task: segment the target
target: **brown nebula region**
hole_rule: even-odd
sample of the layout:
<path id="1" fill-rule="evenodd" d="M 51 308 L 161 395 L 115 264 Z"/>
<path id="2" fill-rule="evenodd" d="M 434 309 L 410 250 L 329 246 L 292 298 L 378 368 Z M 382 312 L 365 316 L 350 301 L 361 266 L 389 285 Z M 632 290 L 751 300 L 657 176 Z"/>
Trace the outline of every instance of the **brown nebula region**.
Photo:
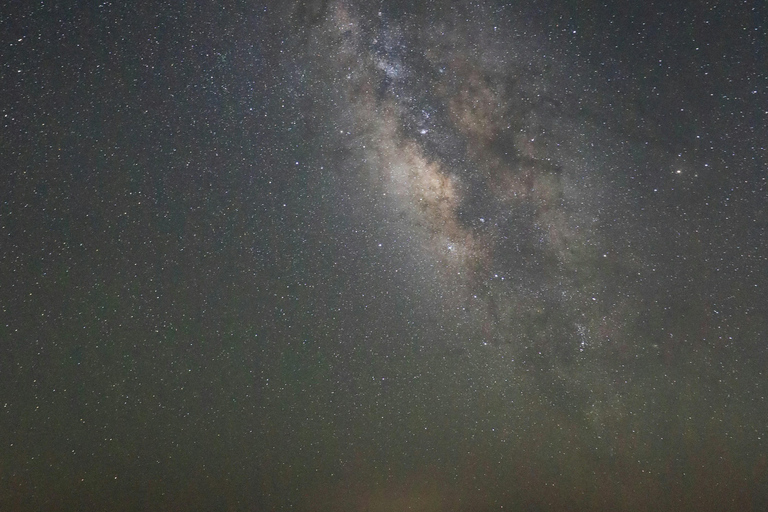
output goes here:
<path id="1" fill-rule="evenodd" d="M 334 28 L 339 31 L 343 68 L 347 73 L 345 118 L 350 119 L 359 137 L 360 158 L 373 188 L 397 215 L 388 220 L 401 223 L 422 258 L 430 259 L 432 272 L 442 284 L 439 295 L 449 311 L 471 302 L 476 341 L 483 344 L 509 344 L 513 340 L 537 341 L 541 334 L 516 328 L 520 315 L 556 317 L 560 334 L 572 337 L 571 347 L 579 346 L 576 316 L 580 315 L 581 287 L 572 290 L 574 277 L 585 258 L 597 258 L 590 251 L 586 236 L 596 236 L 588 227 L 579 225 L 584 215 L 566 195 L 563 170 L 547 146 L 555 143 L 537 119 L 553 108 L 549 102 L 533 98 L 537 85 L 502 70 L 487 69 L 461 45 L 431 51 L 423 60 L 431 71 L 419 77 L 393 49 L 378 55 L 364 38 L 386 39 L 397 33 L 398 45 L 414 35 L 415 27 L 388 27 L 383 34 L 370 35 L 345 7 L 337 7 Z"/>

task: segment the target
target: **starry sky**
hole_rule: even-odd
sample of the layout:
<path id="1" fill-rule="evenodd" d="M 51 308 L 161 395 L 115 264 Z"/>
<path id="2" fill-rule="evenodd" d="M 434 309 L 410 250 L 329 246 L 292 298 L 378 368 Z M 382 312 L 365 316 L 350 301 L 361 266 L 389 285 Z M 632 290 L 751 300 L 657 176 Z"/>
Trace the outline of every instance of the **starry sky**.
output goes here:
<path id="1" fill-rule="evenodd" d="M 629 2 L 594 0 L 367 2 L 329 0 L 231 1 L 182 3 L 8 2 L 0 20 L 0 510 L 293 510 L 322 511 L 765 510 L 768 505 L 768 7 L 761 1 Z"/>

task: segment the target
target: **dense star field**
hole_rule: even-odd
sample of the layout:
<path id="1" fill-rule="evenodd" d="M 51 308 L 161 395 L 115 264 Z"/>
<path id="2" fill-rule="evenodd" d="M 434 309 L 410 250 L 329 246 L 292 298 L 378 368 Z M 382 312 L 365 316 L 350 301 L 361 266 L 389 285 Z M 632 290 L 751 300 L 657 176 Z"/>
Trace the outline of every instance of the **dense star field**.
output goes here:
<path id="1" fill-rule="evenodd" d="M 757 1 L 624 2 L 599 0 L 360 2 L 348 0 L 260 2 L 232 1 L 213 3 L 16 2 L 1 9 L 0 94 L 0 510 L 627 511 L 768 510 L 768 7 Z"/>

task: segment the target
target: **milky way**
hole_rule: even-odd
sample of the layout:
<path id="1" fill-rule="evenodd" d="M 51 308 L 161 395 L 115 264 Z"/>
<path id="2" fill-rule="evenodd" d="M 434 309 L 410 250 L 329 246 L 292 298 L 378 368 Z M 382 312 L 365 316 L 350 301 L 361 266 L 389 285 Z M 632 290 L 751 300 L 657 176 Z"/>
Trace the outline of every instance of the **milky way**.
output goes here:
<path id="1" fill-rule="evenodd" d="M 336 165 L 355 168 L 359 201 L 367 205 L 362 214 L 388 225 L 411 258 L 411 264 L 437 284 L 419 292 L 419 300 L 439 305 L 441 321 L 452 326 L 453 343 L 469 349 L 484 347 L 507 353 L 509 359 L 547 369 L 545 380 L 564 380 L 575 397 L 604 377 L 603 372 L 583 371 L 604 357 L 608 345 L 620 343 L 628 352 L 646 351 L 646 339 L 626 339 L 634 306 L 632 288 L 612 294 L 608 280 L 615 280 L 617 272 L 631 273 L 631 265 L 609 257 L 600 226 L 615 208 L 607 181 L 588 141 L 598 141 L 604 148 L 616 143 L 604 129 L 576 123 L 571 91 L 582 85 L 568 80 L 545 48 L 526 47 L 532 40 L 512 34 L 513 22 L 485 7 L 446 13 L 424 29 L 419 19 L 333 2 L 323 22 L 312 28 L 307 46 L 331 49 L 314 63 L 336 91 L 335 109 L 319 115 L 334 117 L 335 142 L 352 153 Z"/>

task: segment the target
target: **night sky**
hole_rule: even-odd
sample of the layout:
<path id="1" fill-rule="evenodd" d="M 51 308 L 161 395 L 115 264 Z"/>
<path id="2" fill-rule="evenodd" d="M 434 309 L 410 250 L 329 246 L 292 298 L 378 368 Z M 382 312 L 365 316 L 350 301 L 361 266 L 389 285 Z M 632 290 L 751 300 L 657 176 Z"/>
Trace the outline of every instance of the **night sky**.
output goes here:
<path id="1" fill-rule="evenodd" d="M 581 511 L 768 510 L 768 5 L 761 1 L 639 1 L 247 1 L 215 2 L 5 2 L 0 23 L 0 510 Z"/>

